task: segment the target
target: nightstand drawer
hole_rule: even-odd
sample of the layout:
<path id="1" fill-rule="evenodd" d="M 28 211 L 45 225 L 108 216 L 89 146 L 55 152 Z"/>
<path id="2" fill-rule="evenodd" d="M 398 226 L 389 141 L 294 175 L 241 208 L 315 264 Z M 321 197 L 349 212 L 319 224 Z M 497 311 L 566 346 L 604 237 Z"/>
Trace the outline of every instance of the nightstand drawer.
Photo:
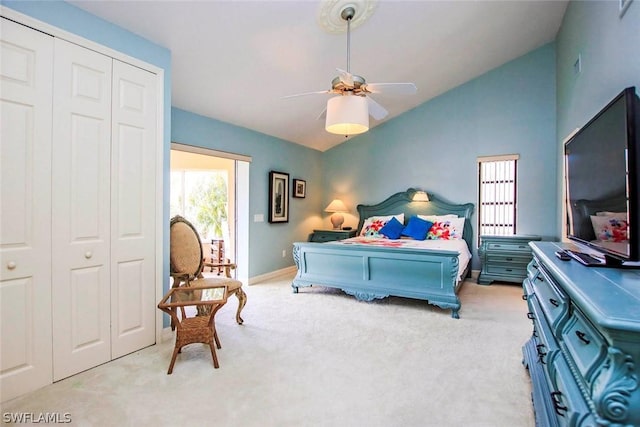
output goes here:
<path id="1" fill-rule="evenodd" d="M 485 270 L 487 274 L 499 275 L 504 276 L 515 276 L 520 277 L 523 279 L 527 276 L 526 263 L 519 266 L 514 264 L 512 265 L 507 264 L 505 265 L 495 264 L 491 264 L 487 265 Z"/>
<path id="2" fill-rule="evenodd" d="M 356 235 L 356 230 L 314 230 L 309 239 L 310 242 L 315 242 L 320 243 L 341 240 L 353 237 Z"/>
<path id="3" fill-rule="evenodd" d="M 486 258 L 489 263 L 500 264 L 509 264 L 513 266 L 517 265 L 519 269 L 520 268 L 526 269 L 527 264 L 531 261 L 531 256 L 519 256 L 515 254 L 507 254 L 489 253 Z"/>
<path id="4" fill-rule="evenodd" d="M 523 242 L 515 243 L 503 242 L 497 243 L 490 242 L 487 246 L 489 251 L 499 251 L 518 252 L 522 252 L 526 254 L 530 254 L 531 250 L 527 242 Z"/>

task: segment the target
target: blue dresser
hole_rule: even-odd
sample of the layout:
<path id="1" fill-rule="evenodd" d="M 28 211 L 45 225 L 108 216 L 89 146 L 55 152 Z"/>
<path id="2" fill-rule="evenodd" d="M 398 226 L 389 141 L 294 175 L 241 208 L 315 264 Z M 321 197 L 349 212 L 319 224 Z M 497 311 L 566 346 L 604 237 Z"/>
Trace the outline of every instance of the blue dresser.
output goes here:
<path id="1" fill-rule="evenodd" d="M 533 321 L 533 335 L 523 348 L 523 362 L 531 375 L 533 403 L 537 426 L 640 426 L 640 270 L 629 270 L 586 267 L 573 260 L 563 261 L 555 257 L 555 250 L 571 246 L 552 242 L 532 242 L 533 258 L 527 269 L 527 276 L 523 282 L 524 296 L 528 305 L 528 317 Z"/>

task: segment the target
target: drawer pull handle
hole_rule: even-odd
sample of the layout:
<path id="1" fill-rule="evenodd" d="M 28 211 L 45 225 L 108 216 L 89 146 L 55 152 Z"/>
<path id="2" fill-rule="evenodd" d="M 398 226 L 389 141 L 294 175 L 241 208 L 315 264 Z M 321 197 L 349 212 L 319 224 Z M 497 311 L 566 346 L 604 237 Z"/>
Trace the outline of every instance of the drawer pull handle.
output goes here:
<path id="1" fill-rule="evenodd" d="M 536 276 L 536 279 L 540 281 L 544 281 L 544 278 L 541 276 Z"/>
<path id="2" fill-rule="evenodd" d="M 567 407 L 562 404 L 562 394 L 560 391 L 556 391 L 551 393 L 552 402 L 553 402 L 554 409 L 557 415 L 564 417 L 565 413 L 568 409 Z"/>
<path id="3" fill-rule="evenodd" d="M 544 351 L 545 345 L 543 344 L 538 344 L 536 347 L 539 358 L 538 359 L 541 364 L 545 364 L 544 357 L 545 357 L 547 353 Z"/>
<path id="4" fill-rule="evenodd" d="M 549 301 L 553 306 L 557 307 L 559 306 L 559 302 L 556 300 L 552 298 L 550 298 Z"/>
<path id="5" fill-rule="evenodd" d="M 528 299 L 528 295 L 524 294 L 522 295 L 522 299 L 526 301 Z"/>
<path id="6" fill-rule="evenodd" d="M 534 329 L 532 333 L 532 336 L 537 338 L 538 336 L 538 334 L 536 330 Z"/>
<path id="7" fill-rule="evenodd" d="M 532 264 L 532 268 L 533 268 L 537 270 L 538 270 L 538 266 L 534 264 L 533 266 Z"/>
<path id="8" fill-rule="evenodd" d="M 513 258 L 509 257 L 508 258 L 507 256 L 506 261 L 513 261 Z"/>
<path id="9" fill-rule="evenodd" d="M 495 244 L 495 247 L 501 247 L 501 245 L 499 244 Z"/>
<path id="10" fill-rule="evenodd" d="M 577 330 L 576 329 L 575 333 L 578 338 L 585 344 L 590 344 L 590 340 L 586 338 L 586 334 L 584 332 Z"/>
<path id="11" fill-rule="evenodd" d="M 509 268 L 508 268 L 506 269 L 505 270 L 505 271 L 510 272 L 514 271 L 513 270 Z"/>
<path id="12" fill-rule="evenodd" d="M 535 318 L 534 314 L 532 312 L 528 312 L 527 314 L 527 318 L 531 320 L 534 320 Z"/>

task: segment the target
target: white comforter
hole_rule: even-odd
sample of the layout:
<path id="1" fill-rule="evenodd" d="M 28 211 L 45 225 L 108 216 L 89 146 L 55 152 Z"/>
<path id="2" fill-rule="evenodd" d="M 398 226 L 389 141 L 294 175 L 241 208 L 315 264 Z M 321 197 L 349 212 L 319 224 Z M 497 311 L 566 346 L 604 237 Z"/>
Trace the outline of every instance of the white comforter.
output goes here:
<path id="1" fill-rule="evenodd" d="M 392 239 L 364 237 L 355 237 L 338 241 L 328 242 L 334 244 L 360 245 L 367 246 L 394 247 L 427 250 L 445 250 L 458 252 L 459 256 L 458 279 L 462 281 L 464 272 L 471 258 L 471 254 L 465 240 L 434 240 Z"/>

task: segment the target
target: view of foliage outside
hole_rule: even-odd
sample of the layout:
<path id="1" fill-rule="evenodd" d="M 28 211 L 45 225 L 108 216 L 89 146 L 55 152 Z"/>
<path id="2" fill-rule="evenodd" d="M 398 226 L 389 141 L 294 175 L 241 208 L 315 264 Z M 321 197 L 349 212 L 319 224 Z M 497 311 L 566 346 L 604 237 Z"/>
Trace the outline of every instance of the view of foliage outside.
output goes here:
<path id="1" fill-rule="evenodd" d="M 171 171 L 170 202 L 170 216 L 181 215 L 191 222 L 195 227 L 203 240 L 222 239 L 227 235 L 228 179 L 226 171 L 188 171 Z"/>

